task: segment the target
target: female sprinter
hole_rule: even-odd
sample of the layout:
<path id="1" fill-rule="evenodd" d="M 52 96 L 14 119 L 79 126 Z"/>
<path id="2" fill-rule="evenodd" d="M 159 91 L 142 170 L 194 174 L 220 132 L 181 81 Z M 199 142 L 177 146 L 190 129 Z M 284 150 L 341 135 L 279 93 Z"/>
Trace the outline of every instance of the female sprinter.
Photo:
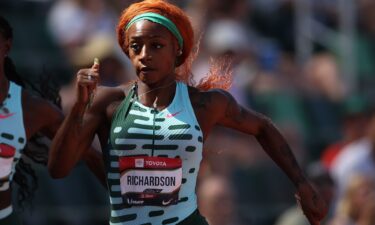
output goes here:
<path id="1" fill-rule="evenodd" d="M 23 84 L 22 80 L 18 75 L 12 62 L 8 55 L 12 45 L 13 34 L 11 26 L 4 18 L 0 16 L 0 225 L 16 225 L 21 224 L 21 220 L 13 210 L 12 201 L 12 181 L 14 180 L 20 187 L 20 191 L 18 198 L 22 206 L 26 200 L 31 200 L 35 186 L 27 186 L 28 175 L 32 180 L 36 178 L 34 172 L 28 163 L 25 162 L 21 156 L 25 155 L 36 163 L 47 164 L 48 153 L 45 148 L 24 148 L 29 140 L 38 132 L 50 138 L 54 136 L 63 119 L 62 114 L 59 109 L 52 104 L 41 98 L 35 96 L 22 88 Z M 99 177 L 101 177 L 100 169 L 101 161 L 100 157 L 93 151 L 88 151 L 84 158 L 91 170 Z"/>
<path id="2" fill-rule="evenodd" d="M 50 173 L 57 177 L 63 177 L 74 165 L 82 150 L 87 148 L 93 140 L 94 135 L 98 134 L 103 150 L 103 157 L 106 166 L 111 208 L 110 225 L 158 225 L 163 224 L 202 225 L 207 223 L 197 210 L 197 201 L 195 192 L 196 180 L 202 156 L 202 146 L 214 125 L 220 125 L 232 128 L 255 136 L 264 149 L 288 176 L 297 188 L 297 197 L 305 214 L 313 225 L 317 225 L 326 213 L 325 204 L 306 179 L 298 165 L 288 145 L 269 119 L 255 112 L 238 105 L 235 99 L 227 92 L 221 89 L 210 89 L 220 77 L 214 74 L 197 87 L 190 86 L 189 59 L 193 44 L 193 32 L 189 19 L 180 8 L 161 0 L 146 0 L 132 5 L 123 11 L 117 27 L 118 41 L 125 54 L 129 57 L 138 77 L 129 92 L 124 84 L 116 88 L 96 87 L 99 77 L 98 71 L 99 65 L 95 64 L 90 68 L 80 70 L 77 74 L 77 100 L 71 112 L 65 119 L 54 139 L 51 149 L 54 153 L 49 162 Z M 87 106 L 94 95 L 94 99 L 87 111 Z"/>

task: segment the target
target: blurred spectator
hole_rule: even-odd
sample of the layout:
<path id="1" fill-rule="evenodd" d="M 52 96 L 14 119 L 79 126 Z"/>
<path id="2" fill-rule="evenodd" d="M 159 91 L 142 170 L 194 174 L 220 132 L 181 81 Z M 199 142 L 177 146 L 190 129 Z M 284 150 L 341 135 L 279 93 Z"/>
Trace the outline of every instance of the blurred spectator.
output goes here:
<path id="1" fill-rule="evenodd" d="M 368 203 L 373 202 L 374 198 L 372 197 L 375 193 L 375 183 L 373 177 L 369 176 L 358 175 L 356 176 L 352 176 L 348 183 L 347 187 L 344 192 L 343 196 L 339 200 L 336 212 L 332 220 L 328 225 L 359 225 L 360 215 L 362 214 L 365 218 L 364 209 Z"/>
<path id="2" fill-rule="evenodd" d="M 48 23 L 50 31 L 58 44 L 60 45 L 70 60 L 75 54 L 75 49 L 84 45 L 95 35 L 100 34 L 111 35 L 114 40 L 115 34 L 116 16 L 109 8 L 104 0 L 58 0 L 53 6 L 50 11 L 48 19 Z"/>
<path id="3" fill-rule="evenodd" d="M 215 0 L 194 0 L 189 2 L 186 10 L 191 17 L 193 26 L 197 32 L 198 35 L 203 31 L 213 22 L 217 20 L 227 20 L 225 19 L 234 20 L 240 22 L 244 21 L 247 16 L 249 12 L 250 6 L 249 1 L 243 0 L 223 0 L 219 1 Z"/>
<path id="4" fill-rule="evenodd" d="M 231 64 L 231 68 L 233 71 L 233 83 L 231 89 L 229 90 L 236 99 L 243 105 L 248 105 L 246 94 L 246 89 L 251 81 L 254 77 L 254 64 L 252 58 L 255 48 L 255 44 L 250 41 L 257 42 L 256 37 L 250 34 L 247 28 L 241 23 L 235 20 L 226 19 L 224 20 L 217 20 L 211 23 L 208 28 L 202 43 L 203 46 L 201 56 L 194 63 L 193 72 L 194 76 L 194 80 L 198 82 L 205 77 L 210 67 L 209 63 L 211 58 L 214 64 L 224 58 Z"/>
<path id="5" fill-rule="evenodd" d="M 251 0 L 251 5 L 250 12 L 248 15 L 248 21 L 251 26 L 265 38 L 269 38 L 275 41 L 282 51 L 290 53 L 294 52 L 295 40 L 295 17 L 293 0 Z"/>
<path id="6" fill-rule="evenodd" d="M 329 207 L 330 207 L 333 199 L 335 190 L 335 186 L 333 180 L 328 172 L 323 165 L 317 162 L 318 163 L 313 163 L 309 165 L 308 169 L 307 174 L 314 186 L 324 199 Z M 310 224 L 303 214 L 301 209 L 297 206 L 293 206 L 285 211 L 278 219 L 275 225 L 310 225 Z M 326 225 L 327 218 L 321 223 Z"/>
<path id="7" fill-rule="evenodd" d="M 338 188 L 338 198 L 340 199 L 350 180 L 352 176 L 359 175 L 357 174 L 364 175 L 375 176 L 375 117 L 374 115 L 369 123 L 369 127 L 367 131 L 367 135 L 365 137 L 346 146 L 337 157 L 332 166 L 332 170 L 331 170 L 333 178 L 334 178 Z"/>
<path id="8" fill-rule="evenodd" d="M 303 70 L 304 75 L 302 85 L 302 90 L 304 94 L 304 112 L 308 121 L 309 125 L 308 140 L 311 151 L 314 151 L 317 159 L 321 153 L 315 149 L 321 150 L 329 144 L 338 139 L 340 128 L 340 122 L 339 118 L 340 108 L 346 94 L 346 86 L 340 74 L 337 62 L 331 53 L 321 53 L 313 55 L 309 60 L 304 67 Z"/>
<path id="9" fill-rule="evenodd" d="M 326 168 L 329 169 L 343 148 L 348 144 L 358 140 L 364 137 L 366 133 L 366 128 L 368 121 L 368 107 L 366 101 L 360 96 L 352 96 L 347 99 L 343 105 L 342 128 L 342 136 L 339 141 L 333 143 L 324 149 L 321 157 L 321 161 Z"/>
<path id="10" fill-rule="evenodd" d="M 306 87 L 310 94 L 314 96 L 320 96 L 330 101 L 335 102 L 341 101 L 345 95 L 345 85 L 339 73 L 339 69 L 335 58 L 329 53 L 322 53 L 318 54 L 315 54 L 309 61 L 304 68 L 305 70 Z"/>

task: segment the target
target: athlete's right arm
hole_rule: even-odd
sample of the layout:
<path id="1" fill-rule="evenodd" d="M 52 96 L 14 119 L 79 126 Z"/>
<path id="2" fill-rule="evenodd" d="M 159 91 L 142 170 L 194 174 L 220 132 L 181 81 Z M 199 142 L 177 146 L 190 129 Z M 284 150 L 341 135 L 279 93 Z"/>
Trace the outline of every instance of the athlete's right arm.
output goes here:
<path id="1" fill-rule="evenodd" d="M 103 119 L 102 108 L 99 104 L 93 104 L 89 109 L 87 105 L 91 104 L 91 97 L 96 89 L 99 77 L 98 68 L 99 70 L 99 65 L 95 63 L 91 69 L 81 69 L 77 74 L 77 82 L 76 86 L 77 90 L 77 98 L 76 102 L 58 130 L 52 142 L 48 164 L 48 168 L 51 176 L 55 178 L 59 178 L 67 176 L 72 169 L 81 158 L 81 157 L 90 147 L 97 129 Z"/>

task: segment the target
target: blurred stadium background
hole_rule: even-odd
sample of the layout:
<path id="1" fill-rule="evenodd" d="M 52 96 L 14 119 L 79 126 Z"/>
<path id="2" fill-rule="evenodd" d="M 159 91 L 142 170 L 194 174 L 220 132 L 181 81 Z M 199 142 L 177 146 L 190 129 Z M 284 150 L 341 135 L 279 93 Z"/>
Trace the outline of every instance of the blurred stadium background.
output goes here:
<path id="1" fill-rule="evenodd" d="M 175 0 L 174 3 L 184 8 L 191 18 L 200 44 L 200 53 L 194 64 L 193 72 L 197 81 L 208 71 L 210 59 L 226 55 L 233 56 L 234 84 L 230 91 L 243 105 L 265 114 L 273 120 L 287 139 L 304 170 L 316 162 L 327 163 L 323 157 L 326 147 L 346 139 L 345 121 L 349 116 L 372 112 L 375 99 L 375 1 L 370 0 Z M 102 64 L 101 73 L 103 85 L 114 85 L 134 79 L 134 72 L 116 43 L 115 28 L 118 16 L 125 7 L 136 1 L 124 0 L 0 0 L 0 14 L 9 20 L 14 30 L 13 48 L 10 55 L 22 77 L 37 86 L 47 84 L 54 88 L 62 88 L 63 111 L 68 111 L 71 100 L 71 82 L 77 70 L 91 64 L 94 57 L 100 57 Z M 231 219 L 226 224 L 223 219 L 217 224 L 272 225 L 285 210 L 295 204 L 293 196 L 294 188 L 288 179 L 265 154 L 253 138 L 218 127 L 207 141 L 200 179 L 202 188 L 198 192 L 206 202 L 210 202 L 208 194 L 217 187 L 224 184 L 229 190 L 218 190 L 215 210 Z M 39 186 L 31 208 L 23 212 L 24 225 L 94 225 L 105 224 L 109 213 L 106 191 L 84 165 L 79 164 L 68 178 L 57 180 L 50 179 L 46 168 L 34 164 L 39 180 Z M 201 203 L 202 211 L 209 215 L 211 206 Z M 354 132 L 361 133 L 366 127 L 361 127 Z"/>

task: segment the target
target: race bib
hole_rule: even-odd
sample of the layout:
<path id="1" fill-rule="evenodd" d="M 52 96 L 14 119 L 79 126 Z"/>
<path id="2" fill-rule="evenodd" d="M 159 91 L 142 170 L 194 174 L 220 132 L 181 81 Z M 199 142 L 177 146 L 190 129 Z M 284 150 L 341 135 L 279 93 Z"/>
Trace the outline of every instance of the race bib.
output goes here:
<path id="1" fill-rule="evenodd" d="M 178 203 L 178 194 L 181 186 L 182 178 L 182 163 L 181 159 L 139 156 L 136 157 L 120 157 L 119 164 L 121 176 L 120 179 L 121 187 L 121 191 L 125 204 L 131 206 L 143 206 L 147 205 L 151 206 L 166 206 Z"/>
<path id="2" fill-rule="evenodd" d="M 0 145 L 0 179 L 2 180 L 10 175 L 13 161 L 14 157 L 16 151 L 15 148 L 9 145 L 2 143 Z"/>

